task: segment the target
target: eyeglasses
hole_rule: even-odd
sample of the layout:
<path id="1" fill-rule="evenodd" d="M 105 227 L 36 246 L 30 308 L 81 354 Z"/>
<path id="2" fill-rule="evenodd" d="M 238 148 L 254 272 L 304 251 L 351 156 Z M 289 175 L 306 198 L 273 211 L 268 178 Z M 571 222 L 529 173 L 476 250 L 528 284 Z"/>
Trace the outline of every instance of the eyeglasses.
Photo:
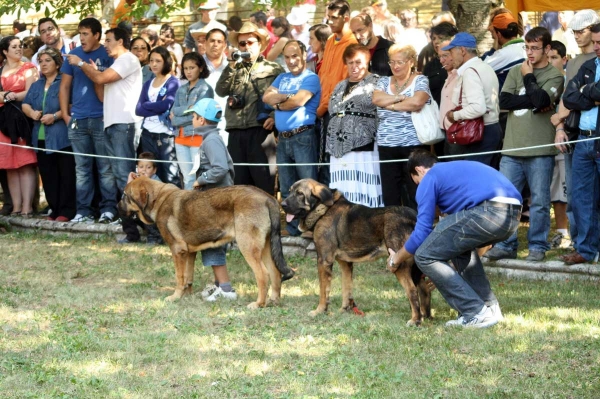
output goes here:
<path id="1" fill-rule="evenodd" d="M 523 44 L 523 48 L 526 52 L 529 51 L 539 51 L 543 49 L 543 47 L 530 46 L 524 45 Z"/>
<path id="2" fill-rule="evenodd" d="M 50 26 L 52 27 L 48 27 L 46 30 L 42 30 L 39 32 L 41 36 L 42 35 L 43 35 L 47 33 L 51 33 L 57 30 L 55 29 L 57 28 Z"/>
<path id="3" fill-rule="evenodd" d="M 400 61 L 391 60 L 387 63 L 392 67 L 394 67 L 396 65 L 402 66 L 408 63 L 408 61 L 404 61 L 400 60 Z"/>
<path id="4" fill-rule="evenodd" d="M 256 40 L 248 40 L 246 41 L 239 41 L 239 46 L 246 47 L 247 45 L 250 46 L 259 42 Z"/>

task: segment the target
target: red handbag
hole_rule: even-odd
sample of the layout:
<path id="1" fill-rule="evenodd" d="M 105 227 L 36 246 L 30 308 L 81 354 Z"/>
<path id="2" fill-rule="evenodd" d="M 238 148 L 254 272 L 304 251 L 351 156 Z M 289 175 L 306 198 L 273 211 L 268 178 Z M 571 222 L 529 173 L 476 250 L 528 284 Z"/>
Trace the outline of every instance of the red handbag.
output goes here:
<path id="1" fill-rule="evenodd" d="M 479 142 L 483 140 L 484 121 L 482 116 L 472 119 L 456 121 L 446 130 L 446 137 L 448 142 L 452 144 L 467 145 Z M 457 107 L 451 110 L 451 112 L 462 110 L 462 94 L 463 88 L 461 84 L 461 88 L 459 98 L 459 103 Z M 473 68 L 469 68 L 474 70 L 479 75 L 477 71 Z"/>

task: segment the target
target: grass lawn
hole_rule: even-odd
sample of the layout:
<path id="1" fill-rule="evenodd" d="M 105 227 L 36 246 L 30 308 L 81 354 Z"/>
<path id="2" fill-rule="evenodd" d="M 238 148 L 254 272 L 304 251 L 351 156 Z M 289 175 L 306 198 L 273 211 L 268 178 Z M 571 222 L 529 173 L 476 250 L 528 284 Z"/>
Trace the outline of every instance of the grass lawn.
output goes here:
<path id="1" fill-rule="evenodd" d="M 284 284 L 282 305 L 254 311 L 247 310 L 246 305 L 255 299 L 257 291 L 251 271 L 238 252 L 228 253 L 229 270 L 239 298 L 234 302 L 203 303 L 199 293 L 213 273 L 198 265 L 194 295 L 174 304 L 162 300 L 174 290 L 174 271 L 168 247 L 120 246 L 109 239 L 97 240 L 13 233 L 0 235 L 0 397 L 5 398 L 455 398 L 600 398 L 600 333 L 599 284 L 590 282 L 538 282 L 491 278 L 506 318 L 503 323 L 486 330 L 445 329 L 444 322 L 457 316 L 435 291 L 433 301 L 435 318 L 419 328 L 405 327 L 411 311 L 400 285 L 385 270 L 383 262 L 359 265 L 355 269 L 355 298 L 366 317 L 337 312 L 341 305 L 339 272 L 333 282 L 330 314 L 312 318 L 307 314 L 317 306 L 316 260 L 293 257 L 287 260 L 298 272 L 297 277 Z"/>

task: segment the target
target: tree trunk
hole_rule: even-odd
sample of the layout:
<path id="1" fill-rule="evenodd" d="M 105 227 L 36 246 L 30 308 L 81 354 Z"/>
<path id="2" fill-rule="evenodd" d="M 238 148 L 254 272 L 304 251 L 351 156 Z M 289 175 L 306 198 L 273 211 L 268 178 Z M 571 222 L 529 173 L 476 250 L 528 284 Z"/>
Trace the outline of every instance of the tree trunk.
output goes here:
<path id="1" fill-rule="evenodd" d="M 456 19 L 458 30 L 462 32 L 467 32 L 473 35 L 477 40 L 480 54 L 490 49 L 493 45 L 493 39 L 487 29 L 489 22 L 489 14 L 492 9 L 502 5 L 502 0 L 448 0 L 448 7 Z"/>
<path id="2" fill-rule="evenodd" d="M 102 0 L 102 17 L 107 20 L 109 24 L 111 23 L 114 16 L 115 9 L 114 4 L 114 0 Z"/>

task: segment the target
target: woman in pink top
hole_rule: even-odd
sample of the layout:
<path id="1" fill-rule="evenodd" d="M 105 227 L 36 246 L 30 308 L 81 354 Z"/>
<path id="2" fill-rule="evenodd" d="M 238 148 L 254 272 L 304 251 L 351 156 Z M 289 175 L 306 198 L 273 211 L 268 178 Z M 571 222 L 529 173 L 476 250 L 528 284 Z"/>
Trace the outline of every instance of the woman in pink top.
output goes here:
<path id="1" fill-rule="evenodd" d="M 7 131 L 0 132 L 0 143 L 6 143 L 0 146 L 0 169 L 6 169 L 9 188 L 13 203 L 13 216 L 31 217 L 33 210 L 33 200 L 36 183 L 36 175 L 35 171 L 37 160 L 34 150 L 11 146 L 6 144 L 29 145 L 24 138 L 24 133 L 29 133 L 30 140 L 31 129 L 27 132 L 20 130 L 19 132 Z M 0 41 L 0 51 L 6 60 L 1 70 L 1 79 L 2 89 L 0 93 L 0 104 L 2 113 L 8 115 L 5 107 L 16 107 L 20 110 L 23 101 L 31 84 L 38 79 L 38 70 L 32 63 L 21 61 L 23 54 L 22 45 L 20 39 L 14 36 L 7 36 Z"/>

